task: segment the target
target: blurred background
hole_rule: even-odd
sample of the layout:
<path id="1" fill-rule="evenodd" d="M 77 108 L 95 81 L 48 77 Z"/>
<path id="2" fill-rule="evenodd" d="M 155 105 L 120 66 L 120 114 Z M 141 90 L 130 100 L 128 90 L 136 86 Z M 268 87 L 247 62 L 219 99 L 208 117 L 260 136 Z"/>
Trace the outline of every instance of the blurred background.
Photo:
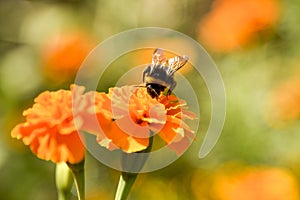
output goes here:
<path id="1" fill-rule="evenodd" d="M 0 199 L 11 200 L 52 200 L 57 198 L 54 176 L 55 164 L 37 159 L 22 142 L 11 138 L 10 132 L 15 125 L 23 121 L 22 111 L 33 104 L 33 100 L 41 91 L 49 90 L 68 89 L 81 63 L 91 50 L 100 42 L 119 32 L 139 27 L 151 26 L 168 28 L 184 33 L 204 46 L 217 65 L 223 78 L 227 96 L 227 114 L 223 132 L 213 151 L 203 159 L 198 159 L 198 153 L 210 119 L 210 100 L 205 83 L 199 89 L 199 103 L 201 110 L 200 126 L 197 135 L 197 139 L 186 153 L 171 165 L 158 171 L 139 175 L 129 197 L 132 200 L 147 199 L 200 200 L 299 200 L 300 172 L 300 49 L 300 2 L 296 0 L 187 0 L 179 1 L 163 0 L 159 1 L 142 0 L 138 1 L 71 0 L 0 0 L 0 84 Z M 87 199 L 113 199 L 120 173 L 101 164 L 87 154 Z M 113 86 L 120 76 L 131 68 L 125 67 L 115 71 L 106 73 L 112 78 L 99 86 L 99 90 L 104 91 Z M 129 57 L 120 61 L 127 67 L 136 62 Z M 184 76 L 192 78 L 194 70 L 183 71 Z M 141 58 L 145 60 L 151 57 L 151 52 L 145 52 Z M 203 82 L 200 78 L 194 81 Z"/>

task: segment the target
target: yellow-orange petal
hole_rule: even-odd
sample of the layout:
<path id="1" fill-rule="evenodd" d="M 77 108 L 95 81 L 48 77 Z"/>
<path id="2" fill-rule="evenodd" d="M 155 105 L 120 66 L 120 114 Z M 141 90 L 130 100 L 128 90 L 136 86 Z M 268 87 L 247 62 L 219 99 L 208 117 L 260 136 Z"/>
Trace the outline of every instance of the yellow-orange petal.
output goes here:
<path id="1" fill-rule="evenodd" d="M 62 90 L 51 92 L 47 91 L 42 93 L 36 98 L 33 106 L 23 112 L 23 113 L 26 118 L 26 122 L 17 125 L 11 132 L 11 136 L 18 139 L 22 139 L 24 144 L 30 146 L 31 150 L 38 157 L 45 160 L 50 160 L 54 162 L 66 162 L 75 163 L 79 162 L 84 158 L 85 150 L 79 134 L 78 127 L 75 126 L 74 119 L 79 116 L 73 114 L 72 102 L 77 100 L 82 102 L 82 98 L 81 98 L 84 88 L 80 88 L 77 92 L 77 96 L 72 96 L 72 91 Z"/>
<path id="2" fill-rule="evenodd" d="M 117 146 L 125 152 L 130 153 L 140 151 L 146 149 L 148 145 L 149 141 L 148 135 L 148 137 L 138 138 L 140 137 L 135 137 L 126 133 L 121 129 L 120 128 L 116 122 L 112 120 L 103 120 L 103 117 L 101 121 L 99 121 L 100 125 L 107 138 L 111 140 L 112 143 L 116 146 Z M 149 136 L 149 131 L 148 134 Z"/>
<path id="3" fill-rule="evenodd" d="M 124 86 L 122 87 L 110 88 L 108 94 L 102 93 L 94 93 L 96 94 L 87 93 L 85 98 L 92 98 L 96 101 L 86 100 L 90 105 L 84 115 L 81 115 L 84 120 L 83 129 L 96 135 L 98 144 L 112 150 L 118 148 L 128 153 L 137 152 L 146 149 L 149 143 L 150 131 L 157 133 L 168 144 L 175 143 L 171 147 L 176 147 L 175 142 L 179 148 L 176 153 L 182 153 L 182 149 L 187 149 L 180 144 L 186 144 L 195 135 L 183 121 L 185 115 L 190 119 L 194 119 L 195 115 L 190 112 L 182 112 L 186 103 L 175 96 L 171 94 L 167 99 L 164 95 L 157 99 L 150 96 L 147 91 L 148 88 L 132 86 Z"/>
<path id="4" fill-rule="evenodd" d="M 177 134 L 177 132 L 175 131 L 179 126 L 180 128 L 181 120 L 172 116 L 167 116 L 166 124 L 163 126 L 162 130 L 158 133 L 161 138 L 168 144 L 170 144 L 173 140 Z"/>
<path id="5" fill-rule="evenodd" d="M 181 155 L 190 145 L 191 141 L 194 137 L 194 132 L 190 130 L 190 128 L 181 120 L 177 118 L 172 116 L 167 116 L 167 121 L 165 125 L 159 133 L 158 133 L 161 138 L 166 142 L 169 148 L 175 151 L 179 155 Z"/>
<path id="6" fill-rule="evenodd" d="M 186 137 L 181 140 L 177 142 L 173 142 L 168 145 L 168 146 L 171 150 L 175 151 L 177 155 L 182 155 L 189 147 L 191 143 L 191 141 L 187 138 Z"/>

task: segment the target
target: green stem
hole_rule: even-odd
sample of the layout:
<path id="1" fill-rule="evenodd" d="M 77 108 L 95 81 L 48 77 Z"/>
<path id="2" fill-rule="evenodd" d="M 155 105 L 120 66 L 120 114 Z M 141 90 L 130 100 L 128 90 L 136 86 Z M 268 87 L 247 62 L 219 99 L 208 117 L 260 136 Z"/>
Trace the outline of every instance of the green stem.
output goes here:
<path id="1" fill-rule="evenodd" d="M 75 182 L 75 185 L 77 190 L 78 200 L 85 200 L 85 179 L 84 164 L 84 160 L 79 163 L 74 164 L 68 163 L 68 165 L 71 170 L 72 171 Z"/>
<path id="2" fill-rule="evenodd" d="M 116 200 L 126 200 L 131 188 L 133 185 L 136 179 L 138 174 L 122 172 L 122 175 L 120 177 L 116 194 L 115 199 Z"/>
<path id="3" fill-rule="evenodd" d="M 70 198 L 70 193 L 66 193 L 59 191 L 58 192 L 58 200 L 69 200 Z"/>
<path id="4" fill-rule="evenodd" d="M 70 198 L 71 190 L 74 181 L 73 180 L 73 179 L 71 170 L 69 168 L 66 163 L 57 163 L 56 165 L 55 174 L 56 180 L 56 184 L 58 195 L 58 200 L 67 200 Z"/>
<path id="5" fill-rule="evenodd" d="M 144 150 L 139 152 L 133 153 L 124 153 L 122 162 L 124 171 L 122 173 L 120 177 L 116 193 L 115 200 L 126 200 L 133 185 L 138 175 L 138 173 L 131 173 L 126 171 L 140 171 L 144 165 L 148 157 L 148 153 L 151 151 L 152 147 L 153 140 L 153 136 L 152 135 L 149 139 L 149 143 L 148 147 Z M 138 154 L 140 153 L 145 153 L 143 154 Z"/>

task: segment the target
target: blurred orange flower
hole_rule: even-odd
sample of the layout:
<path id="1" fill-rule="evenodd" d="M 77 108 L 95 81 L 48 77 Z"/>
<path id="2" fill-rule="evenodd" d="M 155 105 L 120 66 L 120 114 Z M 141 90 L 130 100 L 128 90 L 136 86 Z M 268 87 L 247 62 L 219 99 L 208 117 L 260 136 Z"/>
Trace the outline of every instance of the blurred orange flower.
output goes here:
<path id="1" fill-rule="evenodd" d="M 26 122 L 19 124 L 12 130 L 11 134 L 13 138 L 22 139 L 25 145 L 29 145 L 33 153 L 39 158 L 57 163 L 62 162 L 77 163 L 84 159 L 85 149 L 80 137 L 77 129 L 74 123 L 74 118 L 79 117 L 79 113 L 73 113 L 72 108 L 72 98 L 74 94 L 75 104 L 77 102 L 80 108 L 81 95 L 84 91 L 84 87 L 71 86 L 72 91 L 66 90 L 61 90 L 54 92 L 45 91 L 36 98 L 33 106 L 22 113 L 26 118 Z M 80 120 L 76 121 L 80 123 Z"/>
<path id="2" fill-rule="evenodd" d="M 273 125 L 277 124 L 277 126 L 281 122 L 285 122 L 297 119 L 300 119 L 300 79 L 299 75 L 283 83 L 274 89 L 271 93 L 269 97 L 268 104 L 268 110 L 266 114 L 267 116 L 268 121 Z"/>
<path id="3" fill-rule="evenodd" d="M 110 88 L 109 94 L 90 92 L 86 94 L 87 99 L 86 102 L 90 102 L 90 107 L 85 117 L 83 117 L 85 123 L 82 128 L 97 135 L 97 140 L 99 144 L 111 150 L 119 148 L 128 153 L 137 152 L 146 149 L 149 142 L 150 132 L 157 134 L 166 142 L 169 147 L 177 152 L 177 154 L 182 154 L 188 148 L 190 141 L 194 136 L 194 132 L 189 127 L 183 120 L 187 118 L 192 119 L 196 118 L 194 114 L 184 109 L 185 102 L 172 95 L 167 98 L 162 95 L 157 99 L 152 99 L 148 93 L 146 88 L 133 86 L 125 86 L 118 88 Z M 98 120 L 99 126 L 91 122 L 88 118 L 96 114 Z M 90 99 L 95 98 L 95 103 Z"/>
<path id="4" fill-rule="evenodd" d="M 51 78 L 56 80 L 61 79 L 73 77 L 76 74 L 82 63 L 87 56 L 95 45 L 92 38 L 88 34 L 81 32 L 72 32 L 56 35 L 48 40 L 46 44 L 44 45 L 42 54 L 42 58 L 45 69 L 45 73 Z"/>
<path id="5" fill-rule="evenodd" d="M 277 0 L 216 0 L 213 5 L 211 11 L 200 21 L 198 30 L 199 32 L 199 39 L 211 50 L 217 52 L 226 52 L 240 47 L 248 43 L 254 37 L 256 33 L 271 27 L 276 23 L 279 17 L 279 4 Z"/>
<path id="6" fill-rule="evenodd" d="M 238 171 L 232 171 L 228 173 L 222 172 L 216 175 L 214 186 L 214 190 L 216 195 L 216 199 L 221 200 L 287 200 L 298 200 L 299 198 L 298 184 L 294 176 L 288 171 L 284 169 L 278 168 L 274 168 L 262 167 L 260 168 L 251 167 Z"/>

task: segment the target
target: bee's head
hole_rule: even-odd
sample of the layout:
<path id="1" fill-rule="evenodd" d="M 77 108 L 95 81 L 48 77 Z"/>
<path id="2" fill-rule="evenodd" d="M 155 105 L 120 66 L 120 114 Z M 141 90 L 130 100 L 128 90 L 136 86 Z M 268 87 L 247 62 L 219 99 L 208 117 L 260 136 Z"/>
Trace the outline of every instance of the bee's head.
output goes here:
<path id="1" fill-rule="evenodd" d="M 159 97 L 160 93 L 164 91 L 166 88 L 167 87 L 157 84 L 149 83 L 151 84 L 146 84 L 148 94 L 153 98 L 158 97 Z"/>

